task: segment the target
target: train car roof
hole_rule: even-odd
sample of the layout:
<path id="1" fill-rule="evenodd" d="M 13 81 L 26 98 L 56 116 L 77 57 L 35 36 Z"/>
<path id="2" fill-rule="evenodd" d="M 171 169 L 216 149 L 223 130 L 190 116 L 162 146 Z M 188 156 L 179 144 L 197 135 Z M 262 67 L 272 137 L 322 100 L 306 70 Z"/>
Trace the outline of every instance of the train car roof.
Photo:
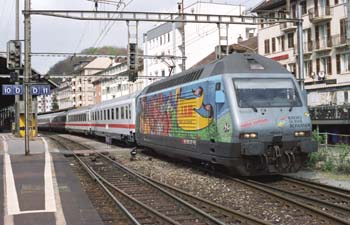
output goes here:
<path id="1" fill-rule="evenodd" d="M 116 102 L 118 102 L 130 99 L 135 98 L 141 93 L 141 91 L 137 91 L 128 95 L 123 96 L 116 98 L 105 101 L 102 102 L 93 106 L 93 109 L 98 108 L 102 106 L 106 106 L 114 104 Z"/>
<path id="2" fill-rule="evenodd" d="M 221 59 L 215 61 L 209 64 L 190 69 L 180 73 L 156 82 L 150 85 L 144 89 L 143 93 L 150 93 L 167 88 L 185 83 L 212 76 L 223 74 L 266 74 L 289 74 L 291 73 L 282 66 L 282 65 L 275 61 L 266 57 L 256 54 L 238 53 L 234 53 Z"/>
<path id="3" fill-rule="evenodd" d="M 66 115 L 67 114 L 67 110 L 63 110 L 65 111 L 49 112 L 51 113 L 38 114 L 38 117 L 43 118 L 48 118 L 56 116 Z"/>
<path id="4" fill-rule="evenodd" d="M 84 113 L 89 110 L 93 107 L 91 104 L 90 106 L 86 106 L 71 110 L 72 111 L 68 111 L 68 113 L 66 114 L 71 115 L 82 113 Z"/>

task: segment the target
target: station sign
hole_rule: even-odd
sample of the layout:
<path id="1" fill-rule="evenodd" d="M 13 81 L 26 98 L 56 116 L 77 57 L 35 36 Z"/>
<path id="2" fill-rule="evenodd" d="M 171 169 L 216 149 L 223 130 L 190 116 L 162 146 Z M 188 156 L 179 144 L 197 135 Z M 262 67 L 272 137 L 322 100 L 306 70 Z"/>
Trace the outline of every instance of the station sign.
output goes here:
<path id="1" fill-rule="evenodd" d="M 23 95 L 24 91 L 23 85 L 2 85 L 2 95 Z M 33 95 L 50 95 L 51 93 L 50 85 L 31 85 L 30 88 L 30 94 Z"/>
<path id="2" fill-rule="evenodd" d="M 31 85 L 30 90 L 31 95 L 49 95 L 51 94 L 50 85 Z"/>
<path id="3" fill-rule="evenodd" d="M 2 95 L 23 95 L 23 85 L 2 85 Z"/>

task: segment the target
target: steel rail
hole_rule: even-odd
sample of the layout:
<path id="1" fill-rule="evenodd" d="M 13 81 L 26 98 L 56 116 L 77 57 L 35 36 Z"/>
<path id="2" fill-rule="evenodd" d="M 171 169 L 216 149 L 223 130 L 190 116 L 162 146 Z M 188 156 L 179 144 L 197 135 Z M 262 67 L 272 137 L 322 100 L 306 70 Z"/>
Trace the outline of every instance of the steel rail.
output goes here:
<path id="1" fill-rule="evenodd" d="M 329 202 L 312 197 L 311 197 L 297 193 L 296 193 L 276 187 L 259 182 L 251 180 L 248 180 L 248 182 L 250 182 L 254 184 L 259 185 L 266 188 L 275 190 L 289 195 L 295 196 L 302 199 L 317 203 L 326 208 L 329 207 L 333 208 L 342 212 L 344 216 L 345 215 L 350 215 L 350 208 L 348 208 L 344 206 L 338 205 L 334 203 Z"/>
<path id="2" fill-rule="evenodd" d="M 73 156 L 77 159 L 80 164 L 90 176 L 93 180 L 97 181 L 102 189 L 107 193 L 109 197 L 113 199 L 113 200 L 127 217 L 130 219 L 133 224 L 137 225 L 141 225 L 137 220 L 124 206 L 108 189 L 101 181 L 99 177 L 79 158 L 79 156 L 72 151 Z M 67 149 L 70 149 L 70 147 L 65 144 L 67 143 L 64 144 L 58 140 L 54 137 L 49 137 L 49 138 L 54 140 Z"/>
<path id="3" fill-rule="evenodd" d="M 348 190 L 341 188 L 328 185 L 315 182 L 303 179 L 301 179 L 289 176 L 284 175 L 281 177 L 285 180 L 309 187 L 322 191 L 336 195 L 346 198 L 350 200 L 350 190 Z"/>
<path id="4" fill-rule="evenodd" d="M 144 182 L 148 184 L 175 200 L 185 205 L 196 212 L 198 214 L 212 222 L 216 223 L 217 224 L 224 225 L 226 224 L 219 220 L 200 209 L 194 206 L 189 203 L 178 197 L 166 190 L 156 185 L 148 180 L 144 178 L 138 174 L 125 167 L 121 165 L 117 162 L 102 154 L 98 152 L 95 153 L 97 154 L 108 160 L 113 164 L 118 167 L 122 170 L 140 179 Z"/>
<path id="5" fill-rule="evenodd" d="M 144 175 L 140 175 L 147 179 L 156 184 L 168 189 L 172 191 L 177 195 L 185 196 L 182 198 L 186 198 L 191 200 L 192 201 L 196 201 L 207 204 L 208 205 L 214 208 L 221 210 L 219 211 L 225 214 L 230 215 L 234 214 L 236 216 L 243 218 L 243 219 L 246 223 L 244 224 L 263 224 L 268 225 L 266 224 L 272 225 L 272 223 L 270 223 L 264 220 L 259 219 L 250 215 L 242 213 L 236 210 L 231 209 L 205 199 L 195 196 L 194 196 L 175 187 L 167 185 L 167 184 L 160 182 L 149 177 Z"/>
<path id="6" fill-rule="evenodd" d="M 169 192 L 163 189 L 149 181 L 138 174 L 119 164 L 116 161 L 112 160 L 108 157 L 101 153 L 97 152 L 95 152 L 95 153 L 108 160 L 114 165 L 121 169 L 122 170 L 132 175 L 137 177 L 139 179 L 165 194 L 167 196 L 184 205 L 192 210 L 202 217 L 211 222 L 213 222 L 216 224 L 223 225 L 227 225 L 214 217 L 201 210 L 180 198 Z M 80 143 L 74 141 L 70 139 L 60 136 L 59 137 L 61 138 L 79 145 L 85 148 L 87 148 L 93 151 L 95 150 L 90 148 L 90 146 Z M 101 176 L 101 178 L 103 178 L 104 182 L 114 189 L 119 190 L 127 195 L 129 195 L 124 192 L 107 181 L 106 179 Z M 93 173 L 96 175 L 97 172 Z M 150 208 L 148 208 L 152 210 L 154 209 Z M 159 211 L 153 210 L 157 212 Z M 164 215 L 160 213 L 160 215 Z M 132 198 L 131 196 L 128 197 Z M 139 202 L 142 204 L 144 203 Z M 148 207 L 147 205 L 144 206 Z"/>
<path id="7" fill-rule="evenodd" d="M 285 196 L 281 194 L 274 191 L 270 190 L 270 187 L 268 188 L 252 183 L 251 182 L 236 178 L 228 177 L 230 179 L 244 185 L 258 190 L 281 199 L 285 201 L 290 202 L 298 206 L 311 211 L 312 212 L 322 216 L 325 219 L 329 220 L 330 218 L 334 223 L 331 224 L 350 224 L 350 221 L 344 220 L 344 219 L 328 213 L 316 208 L 299 202 L 291 198 Z"/>
<path id="8" fill-rule="evenodd" d="M 196 197 L 192 195 L 174 187 L 167 185 L 152 179 L 152 178 L 148 177 L 130 169 L 122 165 L 116 161 L 100 153 L 96 153 L 110 161 L 117 166 L 126 171 L 133 174 L 141 179 L 146 182 L 158 186 L 162 186 L 167 188 L 170 189 L 175 192 L 180 193 L 188 198 L 194 199 L 197 201 L 203 202 L 214 207 L 219 209 L 226 213 L 233 214 L 237 215 L 236 216 L 244 218 L 245 220 L 249 220 L 254 222 L 254 224 L 271 224 L 267 222 L 256 218 L 249 215 L 246 215 L 238 211 L 227 208 L 202 198 Z"/>

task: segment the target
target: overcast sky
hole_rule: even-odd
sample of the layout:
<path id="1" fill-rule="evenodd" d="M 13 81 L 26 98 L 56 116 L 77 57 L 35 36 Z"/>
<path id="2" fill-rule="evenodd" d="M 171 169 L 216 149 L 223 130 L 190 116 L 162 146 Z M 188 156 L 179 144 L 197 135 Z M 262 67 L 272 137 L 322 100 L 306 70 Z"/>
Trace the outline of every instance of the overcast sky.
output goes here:
<path id="1" fill-rule="evenodd" d="M 99 22 L 71 20 L 51 17 L 32 16 L 32 52 L 79 52 L 83 49 L 91 47 L 100 47 L 108 45 L 122 47 L 126 47 L 127 41 L 127 27 L 125 22 L 115 22 L 108 33 L 104 37 L 101 41 L 97 41 L 102 31 L 106 26 L 108 22 L 104 21 Z M 0 0 L 0 52 L 6 51 L 6 44 L 8 40 L 15 39 L 15 0 Z M 167 12 L 177 12 L 177 0 L 123 0 L 127 5 L 124 11 L 144 11 Z M 90 10 L 94 9 L 94 3 L 88 0 L 32 0 L 32 9 L 71 10 Z M 32 68 L 41 73 L 46 73 L 55 63 L 64 58 L 52 57 L 32 57 Z M 261 1 L 259 0 L 229 0 L 215 1 L 213 2 L 225 2 L 233 4 L 242 4 L 250 7 Z M 142 22 L 139 26 L 139 39 L 141 44 L 142 33 L 153 27 L 154 24 Z M 116 6 L 110 6 L 99 4 L 99 10 L 115 10 Z M 21 14 L 20 23 L 20 38 L 23 39 L 23 17 Z M 185 7 L 197 0 L 185 0 Z M 24 0 L 20 0 L 20 8 L 23 10 Z"/>

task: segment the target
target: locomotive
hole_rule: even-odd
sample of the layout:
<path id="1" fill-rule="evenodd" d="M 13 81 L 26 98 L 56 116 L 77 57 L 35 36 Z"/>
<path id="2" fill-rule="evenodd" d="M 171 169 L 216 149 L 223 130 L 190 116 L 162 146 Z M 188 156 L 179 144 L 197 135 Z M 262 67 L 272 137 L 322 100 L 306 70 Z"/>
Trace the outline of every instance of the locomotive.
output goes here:
<path id="1" fill-rule="evenodd" d="M 255 54 L 232 54 L 210 64 L 191 69 L 149 85 L 139 93 L 121 98 L 130 100 L 128 113 L 131 117 L 120 130 L 108 130 L 116 123 L 120 123 L 121 112 L 126 113 L 125 108 L 121 111 L 111 107 L 106 109 L 106 102 L 85 109 L 84 125 L 82 129 L 88 134 L 112 137 L 118 139 L 123 139 L 153 150 L 161 154 L 180 159 L 203 162 L 212 165 L 224 167 L 234 174 L 249 176 L 296 172 L 307 160 L 308 153 L 317 151 L 317 143 L 311 139 L 311 122 L 304 96 L 294 76 L 278 63 L 265 57 Z M 108 128 L 98 133 L 96 127 Z M 114 104 L 118 104 L 122 99 L 113 99 Z M 39 127 L 41 117 L 39 116 Z M 100 116 L 96 112 L 101 112 Z"/>

